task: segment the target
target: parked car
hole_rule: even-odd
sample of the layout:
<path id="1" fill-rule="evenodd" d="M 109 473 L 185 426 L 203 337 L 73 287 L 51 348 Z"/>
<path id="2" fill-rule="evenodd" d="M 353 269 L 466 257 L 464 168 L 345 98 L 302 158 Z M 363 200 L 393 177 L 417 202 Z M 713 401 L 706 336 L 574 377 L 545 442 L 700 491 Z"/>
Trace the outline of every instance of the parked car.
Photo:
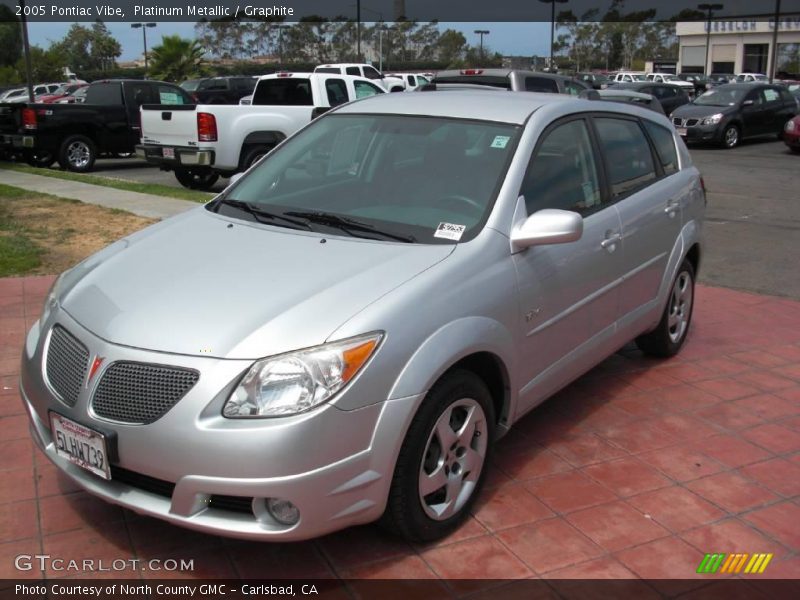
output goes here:
<path id="1" fill-rule="evenodd" d="M 314 72 L 319 73 L 348 75 L 365 78 L 372 80 L 383 88 L 388 92 L 399 92 L 405 90 L 405 83 L 403 79 L 398 77 L 392 77 L 383 74 L 370 65 L 361 63 L 337 63 L 335 64 L 326 64 L 315 67 Z"/>
<path id="2" fill-rule="evenodd" d="M 28 98 L 28 92 L 27 88 L 12 88 L 4 91 L 0 96 L 0 103 L 9 103 L 20 97 Z"/>
<path id="3" fill-rule="evenodd" d="M 577 96 L 583 91 L 592 88 L 589 84 L 578 81 L 570 77 L 554 74 L 513 69 L 490 68 L 492 69 L 468 69 L 439 71 L 434 77 L 430 85 L 423 88 L 428 90 L 443 89 L 449 86 L 462 87 L 487 87 L 503 90 L 569 94 Z"/>
<path id="4" fill-rule="evenodd" d="M 68 104 L 80 103 L 84 103 L 86 99 L 86 94 L 88 89 L 88 85 L 83 85 L 69 94 L 55 101 L 55 103 Z"/>
<path id="5" fill-rule="evenodd" d="M 639 81 L 647 81 L 646 73 L 642 72 L 624 71 L 615 73 L 613 80 L 614 83 L 627 83 Z"/>
<path id="6" fill-rule="evenodd" d="M 214 77 L 201 80 L 195 89 L 189 92 L 197 104 L 238 104 L 241 98 L 252 94 L 257 81 L 255 77 Z"/>
<path id="7" fill-rule="evenodd" d="M 447 535 L 467 519 L 492 465 L 494 442 L 537 405 L 634 338 L 647 354 L 664 357 L 679 353 L 690 327 L 706 200 L 699 172 L 666 118 L 646 109 L 551 95 L 451 91 L 447 93 L 387 94 L 337 107 L 291 137 L 210 203 L 122 239 L 58 277 L 23 346 L 20 393 L 35 444 L 69 480 L 102 499 L 184 527 L 226 536 L 271 541 L 303 540 L 376 519 L 411 541 L 426 542 Z"/>
<path id="8" fill-rule="evenodd" d="M 691 103 L 677 108 L 670 116 L 679 134 L 688 142 L 707 142 L 719 144 L 727 148 L 735 148 L 744 138 L 768 135 L 781 135 L 787 122 L 797 113 L 797 103 L 785 87 L 758 83 L 736 83 L 720 85 L 706 92 Z"/>
<path id="9" fill-rule="evenodd" d="M 685 88 L 676 86 L 670 83 L 640 82 L 632 83 L 620 83 L 612 86 L 611 90 L 630 90 L 651 95 L 658 99 L 665 113 L 669 114 L 679 107 L 690 102 L 690 98 Z"/>
<path id="10" fill-rule="evenodd" d="M 735 82 L 738 83 L 744 83 L 759 82 L 768 83 L 769 79 L 766 75 L 759 73 L 741 73 L 736 75 Z"/>
<path id="11" fill-rule="evenodd" d="M 177 106 L 190 103 L 191 99 L 185 91 L 173 84 L 163 82 L 120 79 L 95 82 L 86 87 L 86 103 L 21 104 L 8 106 L 9 113 L 0 117 L 0 147 L 22 155 L 25 160 L 39 166 L 48 166 L 57 160 L 63 168 L 79 172 L 90 171 L 99 154 L 121 154 L 133 152 L 140 139 L 139 107 L 144 104 Z"/>
<path id="12" fill-rule="evenodd" d="M 795 153 L 800 153 L 800 114 L 787 122 L 784 128 L 783 135 L 783 139 L 787 146 Z"/>
<path id="13" fill-rule="evenodd" d="M 699 95 L 717 84 L 703 74 L 693 73 L 680 73 L 676 76 L 682 80 L 692 83 L 695 89 L 695 95 Z"/>
<path id="14" fill-rule="evenodd" d="M 195 189 L 210 189 L 221 176 L 228 177 L 248 169 L 278 144 L 331 107 L 371 95 L 386 93 L 374 81 L 359 77 L 322 73 L 277 73 L 259 78 L 250 106 L 195 105 L 166 112 L 161 106 L 142 106 L 142 145 L 137 148 L 137 153 L 148 162 L 173 173 L 183 186 Z"/>
<path id="15" fill-rule="evenodd" d="M 591 90 L 583 92 L 580 96 L 589 99 L 629 103 L 647 108 L 660 114 L 664 115 L 665 111 L 660 102 L 653 95 L 625 89 L 619 89 L 619 86 L 614 86 L 610 89 L 598 90 Z"/>
<path id="16" fill-rule="evenodd" d="M 64 84 L 54 83 L 48 84 L 37 84 L 32 87 L 34 97 L 37 102 L 40 97 L 52 94 Z M 0 103 L 26 103 L 29 99 L 27 88 L 19 88 L 13 91 L 13 94 L 0 98 Z"/>
<path id="17" fill-rule="evenodd" d="M 736 75 L 729 73 L 711 73 L 709 76 L 709 80 L 716 85 L 720 85 L 728 83 L 732 83 L 736 82 Z"/>
<path id="18" fill-rule="evenodd" d="M 655 73 L 651 73 L 646 76 L 648 82 L 664 84 L 668 84 L 679 87 L 689 96 L 692 97 L 695 95 L 695 87 L 694 83 L 682 79 L 675 74 Z"/>
<path id="19" fill-rule="evenodd" d="M 610 81 L 609 77 L 605 74 L 589 72 L 585 72 L 583 73 L 576 73 L 575 79 L 584 83 L 597 90 L 603 89 L 607 88 Z"/>
<path id="20" fill-rule="evenodd" d="M 415 91 L 421 87 L 430 83 L 430 78 L 424 74 L 420 73 L 387 73 L 386 77 L 399 79 L 403 80 L 405 87 L 405 91 Z"/>
<path id="21" fill-rule="evenodd" d="M 51 94 L 47 94 L 36 97 L 36 102 L 47 104 L 57 102 L 65 98 L 74 97 L 73 94 L 80 89 L 89 86 L 85 83 L 75 83 L 73 84 L 65 84 L 57 89 Z"/>
<path id="22" fill-rule="evenodd" d="M 188 92 L 195 92 L 200 84 L 206 78 L 200 78 L 198 79 L 192 79 L 184 81 L 178 85 L 182 88 Z"/>

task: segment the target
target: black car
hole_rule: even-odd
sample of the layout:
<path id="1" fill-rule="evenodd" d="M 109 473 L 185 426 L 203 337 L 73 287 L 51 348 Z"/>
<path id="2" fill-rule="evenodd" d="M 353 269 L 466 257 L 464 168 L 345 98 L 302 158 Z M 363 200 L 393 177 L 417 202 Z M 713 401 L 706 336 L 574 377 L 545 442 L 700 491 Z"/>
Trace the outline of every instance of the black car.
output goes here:
<path id="1" fill-rule="evenodd" d="M 694 73 L 680 73 L 676 76 L 683 81 L 687 81 L 693 84 L 695 88 L 695 94 L 699 95 L 719 83 L 714 81 L 713 81 L 702 74 Z"/>
<path id="2" fill-rule="evenodd" d="M 584 72 L 582 73 L 576 73 L 574 78 L 590 86 L 596 90 L 605 89 L 612 81 L 604 74 L 588 72 Z"/>
<path id="3" fill-rule="evenodd" d="M 677 108 L 670 116 L 679 134 L 688 142 L 703 142 L 716 143 L 728 148 L 734 148 L 744 138 L 768 135 L 776 135 L 781 136 L 785 125 L 798 111 L 797 102 L 785 86 L 759 83 L 738 83 L 720 85 L 704 93 L 689 104 Z"/>
<path id="4" fill-rule="evenodd" d="M 190 92 L 198 104 L 238 104 L 240 99 L 253 93 L 257 79 L 252 77 L 214 77 L 201 80 L 194 91 Z"/>
<path id="5" fill-rule="evenodd" d="M 658 100 L 667 116 L 678 107 L 690 103 L 690 98 L 682 88 L 676 85 L 665 83 L 641 82 L 630 82 L 628 83 L 618 83 L 609 89 L 620 90 L 629 90 L 652 95 Z"/>

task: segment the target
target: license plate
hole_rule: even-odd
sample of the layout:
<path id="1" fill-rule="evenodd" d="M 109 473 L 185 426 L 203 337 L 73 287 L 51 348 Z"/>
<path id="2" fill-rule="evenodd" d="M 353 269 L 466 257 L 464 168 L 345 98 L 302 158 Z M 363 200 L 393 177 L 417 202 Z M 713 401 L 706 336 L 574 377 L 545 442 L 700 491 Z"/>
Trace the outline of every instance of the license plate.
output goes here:
<path id="1" fill-rule="evenodd" d="M 175 157 L 175 149 L 173 148 L 164 147 L 163 149 L 162 147 L 162 156 L 165 158 L 174 159 Z"/>
<path id="2" fill-rule="evenodd" d="M 677 133 L 681 136 L 685 137 L 687 134 L 687 128 L 683 127 L 679 127 L 678 129 L 677 127 Z"/>
<path id="3" fill-rule="evenodd" d="M 107 480 L 111 479 L 106 440 L 104 435 L 51 411 L 50 415 L 51 429 L 57 455 Z"/>

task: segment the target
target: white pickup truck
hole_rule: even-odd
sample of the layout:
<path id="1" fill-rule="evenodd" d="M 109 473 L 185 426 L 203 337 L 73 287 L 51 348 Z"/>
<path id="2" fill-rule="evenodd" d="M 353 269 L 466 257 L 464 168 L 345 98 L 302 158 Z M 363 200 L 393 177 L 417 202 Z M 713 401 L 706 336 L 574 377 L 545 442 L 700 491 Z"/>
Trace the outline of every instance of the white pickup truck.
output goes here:
<path id="1" fill-rule="evenodd" d="M 166 108 L 159 105 L 142 105 L 141 110 L 142 144 L 137 147 L 137 155 L 164 170 L 173 171 L 180 184 L 193 189 L 210 189 L 220 176 L 227 177 L 246 170 L 279 143 L 332 107 L 357 99 L 386 92 L 367 78 L 323 73 L 278 73 L 261 77 L 255 88 L 251 105 L 177 105 Z"/>
<path id="2" fill-rule="evenodd" d="M 691 82 L 680 79 L 677 75 L 662 73 L 649 73 L 646 77 L 648 81 L 656 83 L 665 83 L 675 85 L 682 88 L 692 97 L 695 93 L 695 85 Z"/>
<path id="3" fill-rule="evenodd" d="M 381 86 L 388 92 L 397 92 L 404 91 L 407 87 L 404 79 L 399 76 L 387 75 L 380 72 L 371 65 L 363 63 L 336 63 L 334 64 L 325 64 L 315 67 L 314 72 L 319 73 L 344 74 L 364 77 L 371 80 Z"/>

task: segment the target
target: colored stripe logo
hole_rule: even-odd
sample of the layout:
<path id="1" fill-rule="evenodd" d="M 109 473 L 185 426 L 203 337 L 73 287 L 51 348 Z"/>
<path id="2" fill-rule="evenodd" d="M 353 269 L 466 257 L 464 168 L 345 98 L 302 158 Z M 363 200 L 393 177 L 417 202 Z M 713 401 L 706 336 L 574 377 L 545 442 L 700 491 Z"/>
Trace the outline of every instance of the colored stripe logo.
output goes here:
<path id="1" fill-rule="evenodd" d="M 697 569 L 696 573 L 711 574 L 736 574 L 740 573 L 753 574 L 760 574 L 764 572 L 767 566 L 773 557 L 773 553 L 758 553 L 754 554 L 742 553 L 727 554 L 721 553 L 715 553 L 711 554 L 706 554 Z"/>

